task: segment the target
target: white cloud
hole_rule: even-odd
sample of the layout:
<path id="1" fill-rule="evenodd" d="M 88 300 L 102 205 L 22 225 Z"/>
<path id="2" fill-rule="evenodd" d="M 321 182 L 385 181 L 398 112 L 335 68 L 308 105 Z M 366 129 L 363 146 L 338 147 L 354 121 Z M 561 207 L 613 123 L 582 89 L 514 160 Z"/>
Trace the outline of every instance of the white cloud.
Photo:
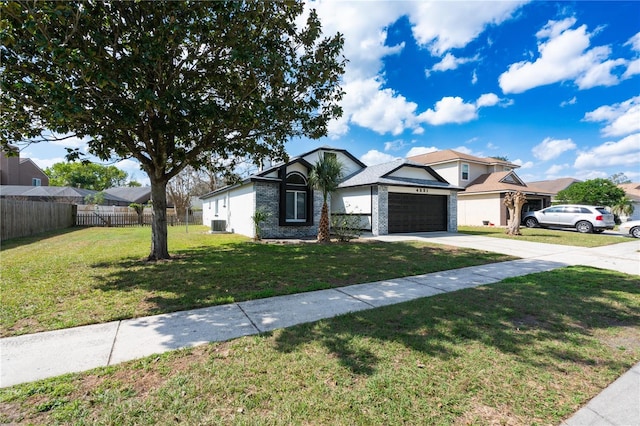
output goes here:
<path id="1" fill-rule="evenodd" d="M 66 162 L 66 159 L 61 157 L 56 157 L 44 159 L 38 158 L 36 158 L 27 154 L 25 157 L 31 159 L 39 168 L 44 170 L 44 169 L 52 166 L 53 164 Z"/>
<path id="2" fill-rule="evenodd" d="M 389 88 L 383 89 L 382 84 L 378 79 L 373 78 L 365 80 L 358 80 L 344 85 L 345 94 L 342 103 L 345 114 L 340 122 L 342 126 L 336 130 L 344 132 L 348 122 L 373 130 L 381 134 L 390 133 L 396 135 L 401 133 L 408 128 L 414 128 L 418 126 L 415 119 L 416 103 L 407 101 L 403 96 L 399 95 Z M 336 129 L 332 128 L 335 134 Z"/>
<path id="3" fill-rule="evenodd" d="M 49 141 L 53 145 L 71 148 L 79 148 L 82 150 L 86 150 L 86 146 L 87 142 L 91 140 L 91 138 L 87 137 L 81 139 L 77 137 L 69 135 L 62 135 L 53 133 L 53 135 L 56 139 Z"/>
<path id="4" fill-rule="evenodd" d="M 431 146 L 433 147 L 413 147 L 407 152 L 406 157 L 410 157 L 429 153 L 434 152 L 440 150 L 436 147 Z"/>
<path id="5" fill-rule="evenodd" d="M 622 77 L 626 80 L 634 75 L 640 74 L 640 59 L 636 59 L 628 63 L 627 69 L 625 72 Z"/>
<path id="6" fill-rule="evenodd" d="M 567 101 L 565 101 L 561 102 L 560 106 L 563 107 L 567 106 L 568 105 L 573 105 L 577 103 L 577 97 L 574 96 L 574 97 Z"/>
<path id="7" fill-rule="evenodd" d="M 621 136 L 640 131 L 640 96 L 637 96 L 620 103 L 607 106 L 602 106 L 593 111 L 586 113 L 584 117 L 584 121 L 597 122 L 605 122 L 606 126 L 601 131 L 604 136 Z"/>
<path id="8" fill-rule="evenodd" d="M 625 46 L 629 45 L 635 51 L 636 51 L 640 52 L 640 31 L 633 36 L 624 44 Z"/>
<path id="9" fill-rule="evenodd" d="M 588 151 L 580 153 L 576 159 L 574 165 L 576 169 L 588 169 L 617 166 L 637 167 L 640 156 L 640 133 L 636 133 L 628 136 L 616 142 L 607 142 Z"/>
<path id="10" fill-rule="evenodd" d="M 558 165 L 553 165 L 544 173 L 549 177 L 556 177 L 564 170 L 569 168 L 570 166 L 567 164 L 560 164 Z"/>
<path id="11" fill-rule="evenodd" d="M 497 25 L 511 18 L 516 10 L 525 2 L 521 1 L 509 2 L 452 2 L 436 1 L 430 2 L 423 1 L 419 2 L 407 2 L 415 8 L 409 15 L 409 19 L 413 25 L 412 30 L 417 43 L 428 47 L 433 54 L 439 56 L 451 49 L 464 47 L 476 38 L 490 25 Z"/>
<path id="12" fill-rule="evenodd" d="M 404 141 L 399 139 L 400 140 L 389 141 L 391 142 L 385 142 L 384 146 L 384 150 L 387 151 L 397 151 L 401 149 L 406 145 Z"/>
<path id="13" fill-rule="evenodd" d="M 512 64 L 499 78 L 499 83 L 504 93 L 520 93 L 539 86 L 547 85 L 563 81 L 574 80 L 580 89 L 586 89 L 597 86 L 609 86 L 617 84 L 620 80 L 611 72 L 615 67 L 623 65 L 627 62 L 622 59 L 610 60 L 611 50 L 608 46 L 600 46 L 589 49 L 592 33 L 588 33 L 586 25 L 573 29 L 576 19 L 571 17 L 561 21 L 550 21 L 535 35 L 539 38 L 538 47 L 539 57 L 533 62 L 524 61 Z"/>
<path id="14" fill-rule="evenodd" d="M 541 143 L 532 148 L 533 155 L 539 160 L 546 161 L 556 158 L 565 152 L 576 148 L 576 144 L 570 139 L 557 140 L 550 138 L 545 138 Z"/>
<path id="15" fill-rule="evenodd" d="M 399 158 L 376 150 L 370 150 L 361 157 L 360 160 L 361 161 L 368 166 L 371 166 L 388 162 L 395 160 Z"/>
<path id="16" fill-rule="evenodd" d="M 480 96 L 475 103 L 465 103 L 463 99 L 459 97 L 444 97 L 439 101 L 437 101 L 433 109 L 429 108 L 417 117 L 418 121 L 427 123 L 431 125 L 440 125 L 454 123 L 460 124 L 474 120 L 478 118 L 478 110 L 482 107 L 494 106 L 502 101 L 494 93 L 488 93 Z"/>
<path id="17" fill-rule="evenodd" d="M 476 102 L 476 106 L 479 108 L 481 107 L 494 106 L 500 102 L 500 98 L 498 98 L 498 96 L 493 93 L 488 93 L 480 96 Z"/>
<path id="18" fill-rule="evenodd" d="M 426 74 L 427 78 L 432 72 L 438 71 L 443 72 L 441 71 L 456 70 L 459 66 L 467 63 L 474 62 L 478 60 L 478 56 L 471 57 L 467 58 L 456 58 L 452 53 L 447 53 L 442 59 L 431 68 L 426 70 Z"/>
<path id="19" fill-rule="evenodd" d="M 463 99 L 459 97 L 445 97 L 435 103 L 435 109 L 430 109 L 420 114 L 418 118 L 422 121 L 432 125 L 441 125 L 451 123 L 463 123 L 474 120 L 478 117 L 476 105 L 472 104 L 464 103 Z"/>
<path id="20" fill-rule="evenodd" d="M 387 29 L 401 17 L 407 16 L 412 26 L 413 35 L 420 44 L 427 45 L 439 55 L 454 47 L 463 47 L 474 39 L 490 25 L 496 25 L 508 19 L 526 1 L 510 2 L 472 2 L 468 3 L 446 2 L 379 2 L 374 5 L 369 2 L 338 2 L 321 0 L 307 3 L 307 13 L 312 8 L 316 9 L 325 34 L 343 33 L 345 41 L 343 53 L 348 59 L 342 85 L 345 95 L 341 103 L 344 116 L 329 123 L 329 136 L 335 139 L 348 133 L 350 125 L 355 124 L 382 133 L 399 134 L 408 129 L 415 134 L 422 134 L 425 130 L 420 126 L 421 120 L 417 116 L 418 105 L 407 100 L 403 94 L 384 87 L 383 57 L 400 53 L 404 47 L 403 43 L 388 46 Z M 476 58 L 456 58 L 452 55 L 443 59 L 438 67 L 444 70 L 470 61 Z M 441 111 L 430 119 L 436 122 L 446 116 L 446 111 Z M 306 19 L 306 14 L 300 20 Z"/>
<path id="21" fill-rule="evenodd" d="M 517 159 L 513 161 L 510 161 L 515 164 L 520 166 L 520 169 L 528 169 L 533 167 L 534 165 L 535 164 L 531 161 L 528 161 L 526 162 L 520 159 Z"/>

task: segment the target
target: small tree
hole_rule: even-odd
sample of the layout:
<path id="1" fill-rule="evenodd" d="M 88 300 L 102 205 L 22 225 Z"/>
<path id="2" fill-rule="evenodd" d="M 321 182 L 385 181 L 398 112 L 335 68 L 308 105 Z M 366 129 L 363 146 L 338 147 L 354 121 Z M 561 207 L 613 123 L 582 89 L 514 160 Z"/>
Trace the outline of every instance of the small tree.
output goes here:
<path id="1" fill-rule="evenodd" d="M 527 202 L 526 195 L 519 191 L 515 192 L 510 192 L 505 195 L 504 203 L 509 212 L 509 220 L 506 233 L 512 236 L 522 235 L 520 231 L 520 227 L 522 206 Z"/>
<path id="2" fill-rule="evenodd" d="M 632 215 L 634 211 L 634 207 L 632 202 L 629 198 L 625 196 L 625 197 L 621 198 L 617 204 L 611 206 L 611 210 L 615 215 L 622 216 L 627 216 L 627 217 Z"/>
<path id="3" fill-rule="evenodd" d="M 143 224 L 143 219 L 144 205 L 143 205 L 139 203 L 130 203 L 129 207 L 134 209 L 138 217 L 138 224 L 141 225 Z"/>
<path id="4" fill-rule="evenodd" d="M 316 189 L 321 190 L 323 197 L 323 201 L 317 239 L 320 242 L 330 242 L 330 226 L 327 201 L 329 193 L 334 192 L 338 187 L 340 181 L 343 176 L 344 167 L 335 156 L 329 155 L 324 155 L 313 167 L 309 175 L 309 183 Z"/>
<path id="5" fill-rule="evenodd" d="M 269 218 L 270 214 L 264 210 L 259 207 L 251 217 L 254 224 L 254 241 L 260 241 L 262 238 L 262 229 L 261 224 Z"/>

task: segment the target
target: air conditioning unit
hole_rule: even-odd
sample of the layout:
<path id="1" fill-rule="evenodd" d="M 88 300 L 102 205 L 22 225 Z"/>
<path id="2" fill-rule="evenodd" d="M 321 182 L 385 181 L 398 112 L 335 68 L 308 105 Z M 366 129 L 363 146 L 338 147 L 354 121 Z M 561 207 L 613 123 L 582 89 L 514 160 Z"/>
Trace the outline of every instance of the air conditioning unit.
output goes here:
<path id="1" fill-rule="evenodd" d="M 226 221 L 224 220 L 212 220 L 211 223 L 211 231 L 214 232 L 225 232 L 226 230 Z"/>

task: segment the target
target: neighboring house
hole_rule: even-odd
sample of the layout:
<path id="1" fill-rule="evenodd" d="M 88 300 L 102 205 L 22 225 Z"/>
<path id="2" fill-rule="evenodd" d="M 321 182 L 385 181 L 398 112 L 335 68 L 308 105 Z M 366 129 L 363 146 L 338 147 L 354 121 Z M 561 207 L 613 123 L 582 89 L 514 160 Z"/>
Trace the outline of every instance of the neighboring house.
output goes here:
<path id="1" fill-rule="evenodd" d="M 631 200 L 634 210 L 630 217 L 621 217 L 621 219 L 625 221 L 632 220 L 640 220 L 640 183 L 628 183 L 624 184 L 620 184 L 617 186 L 624 190 L 627 197 Z"/>
<path id="2" fill-rule="evenodd" d="M 529 182 L 528 185 L 534 186 L 547 192 L 552 194 L 551 201 L 552 204 L 556 202 L 555 198 L 558 192 L 566 189 L 573 184 L 581 181 L 577 179 L 567 177 L 565 178 L 561 178 L 550 180 Z"/>
<path id="3" fill-rule="evenodd" d="M 308 176 L 314 164 L 324 156 L 335 156 L 345 167 L 345 176 L 336 192 L 330 195 L 330 215 L 355 215 L 360 218 L 361 229 L 377 235 L 400 232 L 443 231 L 457 231 L 456 215 L 457 193 L 462 189 L 451 185 L 430 167 L 404 160 L 368 167 L 345 150 L 326 147 L 322 147 L 250 176 L 238 184 L 219 189 L 203 196 L 203 225 L 213 225 L 216 230 L 233 232 L 253 237 L 255 232 L 252 217 L 258 208 L 268 213 L 268 220 L 261 225 L 263 238 L 287 238 L 316 237 L 322 204 L 322 191 L 315 191 L 308 185 Z"/>
<path id="4" fill-rule="evenodd" d="M 30 158 L 19 158 L 19 150 L 15 147 L 9 147 L 17 154 L 14 156 L 8 156 L 4 150 L 0 150 L 0 185 L 44 186 L 49 186 L 49 178 Z"/>
<path id="5" fill-rule="evenodd" d="M 504 226 L 508 223 L 508 211 L 503 202 L 505 195 L 509 192 L 521 191 L 527 198 L 527 203 L 523 207 L 523 211 L 537 210 L 550 205 L 551 193 L 535 186 L 524 183 L 513 170 L 520 167 L 516 164 L 494 158 L 483 158 L 451 150 L 443 150 L 411 157 L 408 160 L 429 166 L 437 173 L 453 185 L 465 188 L 458 194 L 457 221 L 459 225 L 476 225 L 489 224 Z"/>

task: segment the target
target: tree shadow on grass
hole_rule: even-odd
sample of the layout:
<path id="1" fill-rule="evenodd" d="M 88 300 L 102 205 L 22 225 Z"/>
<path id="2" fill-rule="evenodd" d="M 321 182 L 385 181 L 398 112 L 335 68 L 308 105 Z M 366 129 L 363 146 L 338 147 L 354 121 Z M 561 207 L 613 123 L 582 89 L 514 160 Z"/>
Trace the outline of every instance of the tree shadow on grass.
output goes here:
<path id="1" fill-rule="evenodd" d="M 172 261 L 145 262 L 140 259 L 126 259 L 116 264 L 94 264 L 96 272 L 93 278 L 97 289 L 104 292 L 141 292 L 145 298 L 140 303 L 146 306 L 144 314 L 164 313 L 228 303 L 331 288 L 404 276 L 414 275 L 508 260 L 508 256 L 487 252 L 405 243 L 389 243 L 378 242 L 361 244 L 333 244 L 329 245 L 311 244 L 269 244 L 235 243 L 210 247 L 204 246 L 175 252 Z"/>
<path id="2" fill-rule="evenodd" d="M 358 374 L 372 374 L 381 356 L 362 346 L 361 342 L 368 340 L 397 343 L 428 356 L 445 360 L 462 356 L 468 347 L 480 344 L 514 356 L 527 365 L 558 371 L 566 367 L 566 362 L 587 366 L 604 364 L 615 369 L 626 368 L 617 362 L 601 358 L 594 335 L 614 326 L 634 328 L 640 337 L 640 278 L 583 267 L 571 267 L 509 279 L 501 283 L 453 292 L 377 309 L 350 314 L 336 318 L 283 330 L 277 338 L 277 348 L 284 352 L 291 352 L 308 343 L 319 342 L 347 368 Z"/>

